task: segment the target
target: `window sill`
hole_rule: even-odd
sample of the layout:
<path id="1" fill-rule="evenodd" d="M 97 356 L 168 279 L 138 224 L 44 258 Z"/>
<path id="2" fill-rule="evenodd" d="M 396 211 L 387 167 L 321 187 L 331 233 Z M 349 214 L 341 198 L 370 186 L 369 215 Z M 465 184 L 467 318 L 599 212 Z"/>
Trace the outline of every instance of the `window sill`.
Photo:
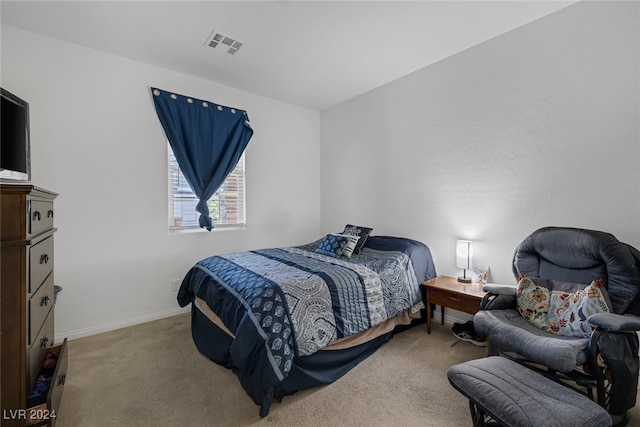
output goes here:
<path id="1" fill-rule="evenodd" d="M 169 234 L 184 234 L 205 233 L 209 233 L 208 229 L 197 227 L 183 227 L 185 228 L 177 227 L 169 228 Z M 239 225 L 237 226 L 217 226 L 212 229 L 211 232 L 236 231 L 241 231 L 245 230 L 246 226 L 244 225 Z"/>

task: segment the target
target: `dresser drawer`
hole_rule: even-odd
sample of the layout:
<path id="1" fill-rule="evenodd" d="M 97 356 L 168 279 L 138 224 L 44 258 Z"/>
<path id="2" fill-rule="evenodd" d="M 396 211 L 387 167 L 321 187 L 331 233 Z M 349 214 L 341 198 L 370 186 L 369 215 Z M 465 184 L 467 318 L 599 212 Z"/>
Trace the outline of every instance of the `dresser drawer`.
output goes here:
<path id="1" fill-rule="evenodd" d="M 52 201 L 30 200 L 28 211 L 29 215 L 28 222 L 28 234 L 34 235 L 47 230 L 53 227 L 54 210 Z"/>
<path id="2" fill-rule="evenodd" d="M 29 316 L 28 320 L 29 324 L 29 332 L 28 345 L 32 344 L 36 338 L 46 318 L 54 303 L 54 283 L 53 274 L 50 274 L 43 284 L 29 300 Z"/>
<path id="3" fill-rule="evenodd" d="M 29 275 L 28 292 L 31 293 L 35 292 L 40 286 L 48 275 L 52 272 L 54 263 L 54 250 L 53 237 L 51 236 L 37 243 L 29 248 Z"/>
<path id="4" fill-rule="evenodd" d="M 28 391 L 31 392 L 31 388 L 35 382 L 39 369 L 39 365 L 47 350 L 54 343 L 54 318 L 53 311 L 50 311 L 43 323 L 42 327 L 30 346 L 28 346 L 28 350 L 27 361 L 29 369 L 29 387 Z"/>
<path id="5" fill-rule="evenodd" d="M 475 314 L 479 309 L 481 298 L 474 295 L 448 292 L 450 291 L 434 288 L 428 288 L 428 303 L 436 304 L 454 309 L 460 311 L 472 314 Z"/>
<path id="6" fill-rule="evenodd" d="M 38 425 L 55 426 L 57 418 L 65 382 L 66 382 L 66 374 L 68 365 L 67 346 L 67 339 L 65 338 L 62 344 L 50 347 L 47 351 L 51 351 L 58 354 L 58 360 L 47 395 L 46 402 L 36 406 L 33 406 L 27 409 L 27 425 L 30 426 Z"/>

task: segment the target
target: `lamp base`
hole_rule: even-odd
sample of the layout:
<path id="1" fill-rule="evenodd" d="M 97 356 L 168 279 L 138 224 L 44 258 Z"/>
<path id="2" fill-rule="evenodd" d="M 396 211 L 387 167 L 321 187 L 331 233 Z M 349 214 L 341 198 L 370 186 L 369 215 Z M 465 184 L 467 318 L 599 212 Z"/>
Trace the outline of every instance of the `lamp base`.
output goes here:
<path id="1" fill-rule="evenodd" d="M 460 277 L 460 275 L 457 279 L 458 282 L 465 283 L 471 283 L 472 281 L 472 279 L 467 277 Z"/>

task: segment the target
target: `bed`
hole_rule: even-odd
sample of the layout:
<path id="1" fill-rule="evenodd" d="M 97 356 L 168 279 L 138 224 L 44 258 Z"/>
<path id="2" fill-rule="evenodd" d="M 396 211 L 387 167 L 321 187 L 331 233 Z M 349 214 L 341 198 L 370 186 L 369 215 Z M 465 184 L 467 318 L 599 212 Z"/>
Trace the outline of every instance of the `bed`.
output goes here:
<path id="1" fill-rule="evenodd" d="M 424 314 L 420 283 L 437 275 L 429 248 L 417 240 L 386 236 L 368 236 L 371 230 L 348 225 L 345 230 L 363 231 L 364 236 L 341 238 L 345 233 L 327 235 L 317 241 L 294 247 L 270 248 L 208 257 L 195 264 L 183 279 L 177 298 L 181 308 L 191 304 L 191 321 L 192 337 L 199 351 L 214 362 L 233 370 L 245 391 L 260 408 L 260 417 L 268 415 L 273 399 L 279 400 L 298 391 L 335 381 L 373 353 L 396 333 L 421 322 Z"/>

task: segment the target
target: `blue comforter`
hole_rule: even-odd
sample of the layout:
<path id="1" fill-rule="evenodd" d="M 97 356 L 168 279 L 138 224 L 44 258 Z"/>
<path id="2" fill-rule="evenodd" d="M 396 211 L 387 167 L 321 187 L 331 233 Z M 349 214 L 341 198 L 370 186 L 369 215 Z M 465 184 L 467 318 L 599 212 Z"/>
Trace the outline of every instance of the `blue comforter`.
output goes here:
<path id="1" fill-rule="evenodd" d="M 261 386 L 252 385 L 247 391 L 259 405 L 270 399 L 277 384 L 287 376 L 292 367 L 294 358 L 311 355 L 338 339 L 361 332 L 403 312 L 421 301 L 420 282 L 436 275 L 428 248 L 417 241 L 387 237 L 371 237 L 359 255 L 338 259 L 315 253 L 318 242 L 296 247 L 267 249 L 213 256 L 199 261 L 187 274 L 178 293 L 179 305 L 185 306 L 193 301 L 196 296 L 204 300 L 234 335 L 229 364 L 236 370 L 252 372 L 253 381 Z"/>

